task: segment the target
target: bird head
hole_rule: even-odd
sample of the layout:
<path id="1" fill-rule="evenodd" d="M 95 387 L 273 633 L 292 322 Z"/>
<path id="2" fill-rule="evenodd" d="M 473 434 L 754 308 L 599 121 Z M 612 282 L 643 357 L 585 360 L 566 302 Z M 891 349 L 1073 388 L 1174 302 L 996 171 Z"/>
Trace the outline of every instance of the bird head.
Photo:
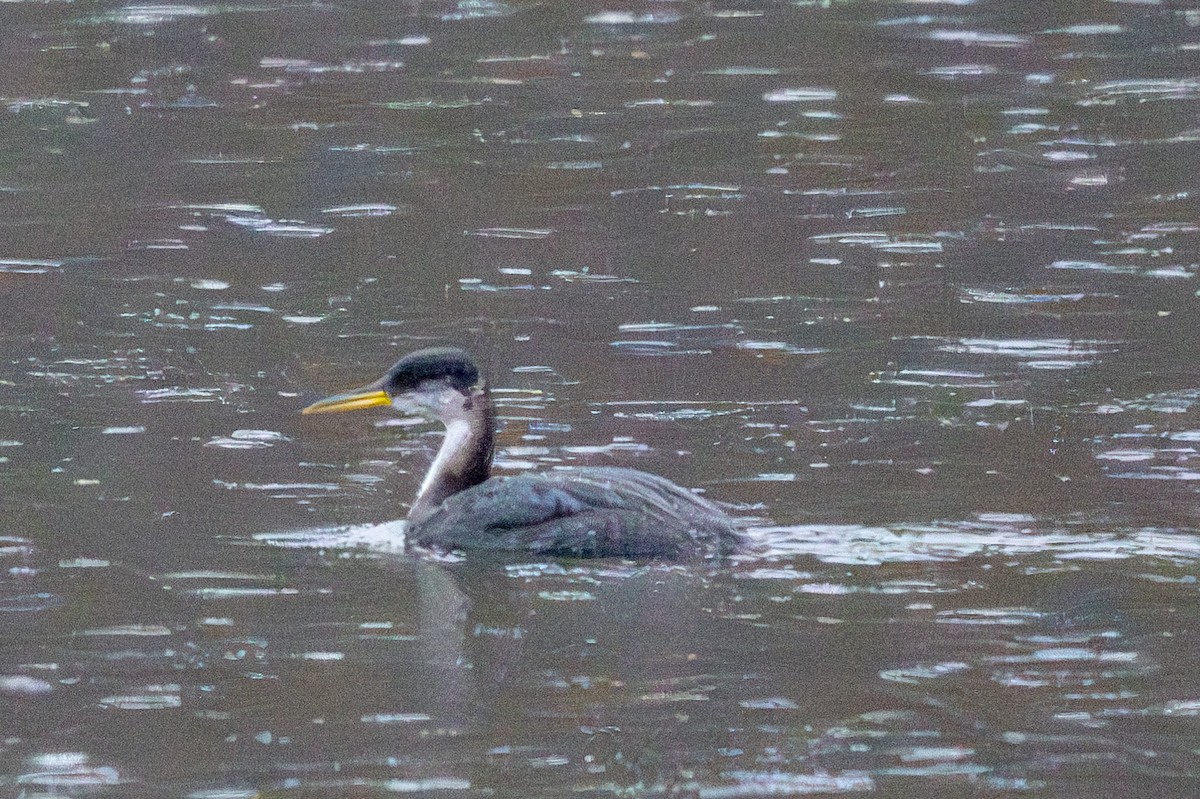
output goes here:
<path id="1" fill-rule="evenodd" d="M 304 414 L 339 412 L 389 405 L 401 412 L 444 422 L 459 415 L 464 408 L 469 409 L 473 396 L 480 388 L 480 372 L 470 356 L 464 351 L 452 348 L 430 348 L 413 352 L 397 362 L 379 379 L 363 387 L 323 399 L 303 409 Z"/>

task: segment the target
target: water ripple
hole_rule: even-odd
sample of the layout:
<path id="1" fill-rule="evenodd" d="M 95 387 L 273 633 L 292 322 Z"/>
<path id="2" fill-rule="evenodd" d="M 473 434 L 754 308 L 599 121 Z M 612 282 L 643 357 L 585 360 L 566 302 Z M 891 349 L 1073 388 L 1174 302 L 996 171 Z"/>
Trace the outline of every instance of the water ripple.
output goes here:
<path id="1" fill-rule="evenodd" d="M 1136 558 L 1152 558 L 1178 564 L 1194 563 L 1200 556 L 1200 539 L 1191 533 L 1149 528 L 1087 534 L 1066 529 L 1044 529 L 1031 523 L 1022 525 L 988 524 L 981 520 L 977 522 L 944 523 L 925 525 L 899 525 L 884 527 L 818 525 L 764 526 L 750 528 L 749 535 L 762 549 L 764 556 L 774 559 L 807 555 L 828 563 L 865 564 L 952 561 L 983 555 L 1009 557 L 1045 556 L 1060 561 L 1112 561 Z"/>

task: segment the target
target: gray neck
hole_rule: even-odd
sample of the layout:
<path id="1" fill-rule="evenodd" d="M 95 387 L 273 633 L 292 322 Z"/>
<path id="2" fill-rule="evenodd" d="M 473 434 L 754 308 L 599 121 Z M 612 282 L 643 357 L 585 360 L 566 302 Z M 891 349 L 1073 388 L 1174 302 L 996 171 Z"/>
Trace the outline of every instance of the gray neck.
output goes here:
<path id="1" fill-rule="evenodd" d="M 494 413 L 487 385 L 472 390 L 471 396 L 463 396 L 447 409 L 442 421 L 446 428 L 445 438 L 423 481 L 408 515 L 409 524 L 416 524 L 426 519 L 450 496 L 483 482 L 489 477 L 494 451 Z"/>

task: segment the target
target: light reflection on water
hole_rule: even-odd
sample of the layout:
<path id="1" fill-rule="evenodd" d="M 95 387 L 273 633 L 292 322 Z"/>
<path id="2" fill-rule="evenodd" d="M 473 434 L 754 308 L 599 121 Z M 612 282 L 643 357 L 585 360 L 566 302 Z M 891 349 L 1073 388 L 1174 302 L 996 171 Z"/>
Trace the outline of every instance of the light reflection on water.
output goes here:
<path id="1" fill-rule="evenodd" d="M 125 584 L 125 618 L 138 615 L 131 593 L 163 595 L 142 611 L 165 623 L 102 624 L 110 610 L 87 609 L 77 621 L 51 622 L 60 632 L 47 658 L 17 666 L 0 684 L 18 726 L 56 700 L 94 709 L 90 726 L 137 742 L 138 763 L 59 751 L 27 756 L 20 784 L 111 785 L 154 781 L 137 768 L 163 768 L 177 748 L 146 738 L 145 726 L 174 725 L 160 714 L 190 718 L 189 760 L 169 770 L 186 784 L 203 777 L 208 738 L 216 744 L 228 788 L 269 780 L 284 789 L 303 763 L 304 790 L 335 790 L 398 779 L 475 788 L 528 780 L 540 785 L 544 768 L 584 790 L 604 792 L 631 779 L 651 793 L 683 790 L 718 795 L 877 789 L 891 777 L 906 776 L 927 784 L 970 775 L 990 786 L 1063 784 L 1063 773 L 1098 767 L 1113 777 L 1144 756 L 1182 765 L 1189 755 L 1164 741 L 1151 752 L 1131 754 L 1113 740 L 1146 718 L 1193 720 L 1196 697 L 1152 688 L 1166 661 L 1187 644 L 1146 634 L 1184 630 L 1156 619 L 1163 602 L 1181 612 L 1194 594 L 1193 553 L 1182 537 L 1151 530 L 1129 535 L 1122 552 L 1021 529 L 1019 545 L 980 534 L 974 550 L 945 530 L 891 535 L 910 544 L 879 545 L 884 532 L 795 530 L 792 538 L 812 540 L 816 560 L 778 551 L 711 570 L 612 563 L 414 564 L 381 542 L 397 537 L 395 526 L 277 536 L 255 572 L 190 571 L 137 578 L 109 563 L 39 563 L 36 547 L 14 538 L 5 553 L 30 568 L 23 579 L 97 591 L 108 581 Z M 1137 561 L 1143 574 L 1102 582 L 1087 563 L 1112 558 Z M 6 597 L 4 611 L 24 615 L 60 612 L 44 596 Z M 301 544 L 320 552 L 273 573 L 277 547 Z M 716 741 L 710 756 L 664 743 L 666 734 Z M 1028 518 L 987 518 L 978 524 L 998 529 L 1034 523 Z M 629 639 L 629 628 L 669 620 L 654 636 Z M 285 699 L 313 683 L 322 687 L 304 700 Z M 843 664 L 836 674 L 820 667 L 833 659 Z M 1157 595 L 1156 607 L 1132 600 Z M 871 545 L 882 558 L 860 558 Z"/>
<path id="2" fill-rule="evenodd" d="M 462 0 L 376 7 L 0 3 L 0 299 L 0 510 L 0 791 L 19 796 L 659 795 L 717 797 L 859 793 L 939 797 L 972 794 L 1195 796 L 1197 485 L 1196 191 L 1190 169 L 1197 145 L 1196 12 L 1178 5 L 1088 2 L 1026 10 L 983 4 L 513 4 Z M 702 569 L 647 564 L 414 559 L 403 552 L 403 510 L 438 440 L 436 431 L 389 417 L 299 419 L 308 400 L 366 380 L 409 349 L 448 342 L 474 350 L 497 390 L 500 473 L 578 465 L 624 465 L 660 472 L 723 503 L 751 529 L 752 552 Z"/>

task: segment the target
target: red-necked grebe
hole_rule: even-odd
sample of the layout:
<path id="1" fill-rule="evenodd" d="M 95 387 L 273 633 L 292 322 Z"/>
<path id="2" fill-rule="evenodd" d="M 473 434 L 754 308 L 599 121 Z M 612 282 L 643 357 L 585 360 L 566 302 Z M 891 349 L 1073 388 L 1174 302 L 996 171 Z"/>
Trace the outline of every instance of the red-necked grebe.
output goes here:
<path id="1" fill-rule="evenodd" d="M 659 476 L 632 469 L 613 467 L 580 467 L 502 477 L 490 477 L 494 448 L 494 411 L 488 388 L 470 356 L 458 349 L 434 348 L 413 352 L 396 363 L 382 378 L 360 389 L 321 400 L 303 409 L 304 414 L 347 411 L 389 405 L 400 411 L 443 423 L 446 435 L 408 513 L 407 541 L 410 545 L 437 550 L 496 550 L 576 557 L 613 557 L 691 560 L 728 554 L 738 549 L 742 540 L 734 522 L 715 504 Z"/>

